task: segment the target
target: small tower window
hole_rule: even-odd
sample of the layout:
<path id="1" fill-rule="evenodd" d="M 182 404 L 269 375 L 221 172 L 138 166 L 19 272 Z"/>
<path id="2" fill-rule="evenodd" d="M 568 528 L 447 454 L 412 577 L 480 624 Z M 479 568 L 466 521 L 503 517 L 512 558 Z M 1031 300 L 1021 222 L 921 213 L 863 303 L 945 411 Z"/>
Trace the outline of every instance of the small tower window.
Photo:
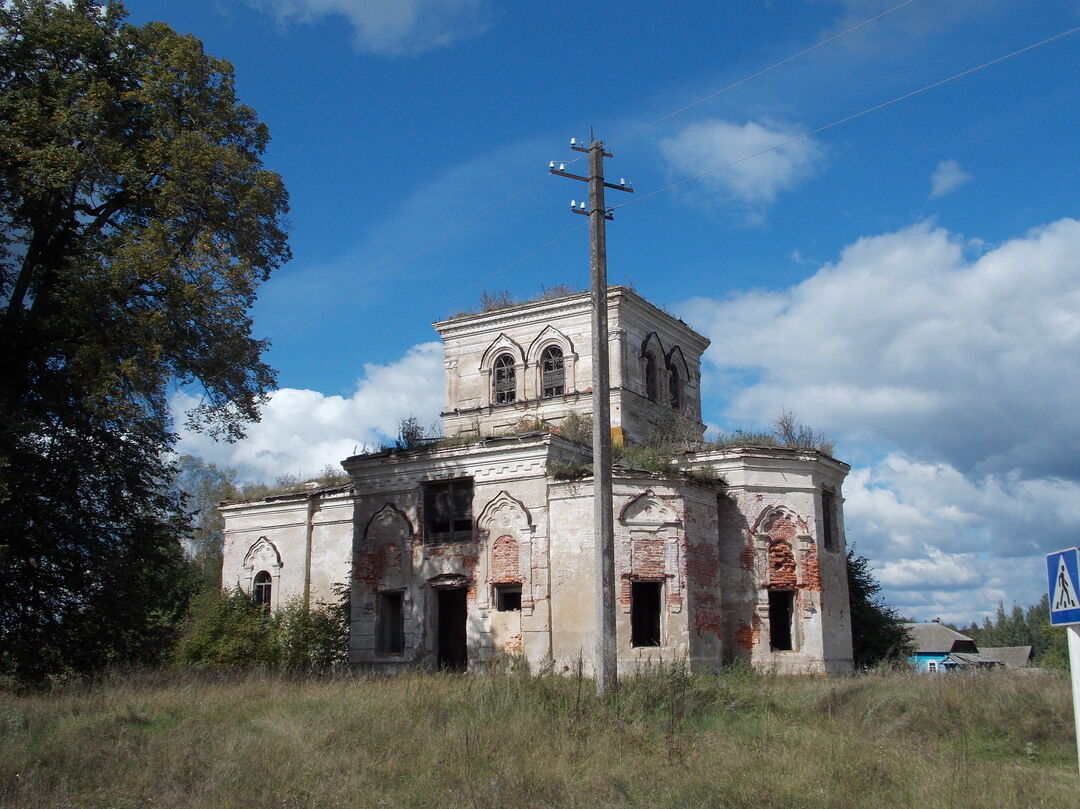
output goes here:
<path id="1" fill-rule="evenodd" d="M 657 364 L 655 355 L 649 350 L 645 356 L 645 390 L 647 398 L 655 403 L 658 399 L 657 372 Z"/>
<path id="2" fill-rule="evenodd" d="M 836 494 L 826 489 L 822 489 L 822 523 L 823 543 L 826 550 L 836 550 L 838 546 L 836 515 Z"/>
<path id="3" fill-rule="evenodd" d="M 253 584 L 252 600 L 254 604 L 268 614 L 271 608 L 272 580 L 271 574 L 267 571 L 263 570 L 256 574 Z"/>
<path id="4" fill-rule="evenodd" d="M 550 346 L 543 351 L 541 358 L 542 388 L 542 397 L 547 398 L 563 395 L 565 389 L 565 378 L 563 352 L 558 346 Z"/>
<path id="5" fill-rule="evenodd" d="M 494 400 L 495 404 L 511 403 L 516 401 L 516 372 L 513 357 L 508 354 L 502 354 L 496 360 L 494 366 Z"/>
<path id="6" fill-rule="evenodd" d="M 670 369 L 670 377 L 669 390 L 671 407 L 678 412 L 682 410 L 682 397 L 681 382 L 677 368 L 673 365 Z"/>

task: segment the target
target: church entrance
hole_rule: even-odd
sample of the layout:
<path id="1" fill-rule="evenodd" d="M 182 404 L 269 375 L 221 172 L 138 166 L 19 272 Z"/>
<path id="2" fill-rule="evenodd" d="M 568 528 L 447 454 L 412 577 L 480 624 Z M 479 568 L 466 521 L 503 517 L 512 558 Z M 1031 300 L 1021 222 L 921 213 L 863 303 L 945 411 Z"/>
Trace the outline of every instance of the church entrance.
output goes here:
<path id="1" fill-rule="evenodd" d="M 465 587 L 441 587 L 436 589 L 437 599 L 437 663 L 440 670 L 464 671 L 467 667 L 467 606 L 466 595 L 467 591 Z"/>

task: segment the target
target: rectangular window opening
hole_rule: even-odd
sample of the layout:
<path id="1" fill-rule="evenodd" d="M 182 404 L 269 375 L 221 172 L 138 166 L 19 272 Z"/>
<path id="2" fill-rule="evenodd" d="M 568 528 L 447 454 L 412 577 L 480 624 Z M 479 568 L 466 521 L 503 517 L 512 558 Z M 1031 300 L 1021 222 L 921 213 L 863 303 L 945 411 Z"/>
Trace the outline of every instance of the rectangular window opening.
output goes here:
<path id="1" fill-rule="evenodd" d="M 661 643 L 661 618 L 662 582 L 650 581 L 631 581 L 631 647 L 659 647 Z"/>
<path id="2" fill-rule="evenodd" d="M 520 583 L 514 583 L 512 584 L 499 584 L 494 587 L 495 595 L 494 599 L 497 611 L 504 612 L 521 610 L 522 597 L 522 587 Z"/>
<path id="3" fill-rule="evenodd" d="M 795 592 L 788 590 L 771 590 L 769 596 L 770 647 L 773 651 L 785 651 L 794 650 L 792 626 L 793 621 Z"/>
<path id="4" fill-rule="evenodd" d="M 378 652 L 390 654 L 400 653 L 404 652 L 404 631 L 403 592 L 380 592 L 378 604 L 376 636 L 376 648 Z"/>
<path id="5" fill-rule="evenodd" d="M 472 540 L 473 521 L 471 512 L 473 495 L 473 480 L 469 478 L 462 478 L 454 480 L 425 483 L 423 493 L 424 521 L 425 542 L 433 543 L 467 542 Z"/>
<path id="6" fill-rule="evenodd" d="M 836 498 L 833 492 L 823 489 L 822 494 L 822 530 L 824 547 L 828 550 L 835 550 L 838 544 L 836 520 Z"/>

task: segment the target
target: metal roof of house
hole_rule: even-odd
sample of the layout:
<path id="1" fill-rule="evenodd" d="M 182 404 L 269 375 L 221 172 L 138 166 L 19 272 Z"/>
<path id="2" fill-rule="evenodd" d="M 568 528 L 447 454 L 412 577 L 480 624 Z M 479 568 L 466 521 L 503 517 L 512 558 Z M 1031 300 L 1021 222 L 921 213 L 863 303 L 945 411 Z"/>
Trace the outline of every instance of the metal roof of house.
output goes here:
<path id="1" fill-rule="evenodd" d="M 952 651 L 957 643 L 970 644 L 970 650 L 973 652 L 977 650 L 972 639 L 948 627 L 936 622 L 929 623 L 910 623 L 905 625 L 909 631 L 918 653 L 948 653 Z"/>
<path id="2" fill-rule="evenodd" d="M 988 647 L 980 648 L 980 655 L 987 658 L 1003 663 L 1008 668 L 1026 668 L 1031 664 L 1032 646 L 1012 646 L 1010 647 Z"/>
<path id="3" fill-rule="evenodd" d="M 963 667 L 985 667 L 1004 666 L 1002 662 L 988 658 L 980 654 L 955 652 L 950 654 L 946 657 L 944 662 L 954 662 Z"/>

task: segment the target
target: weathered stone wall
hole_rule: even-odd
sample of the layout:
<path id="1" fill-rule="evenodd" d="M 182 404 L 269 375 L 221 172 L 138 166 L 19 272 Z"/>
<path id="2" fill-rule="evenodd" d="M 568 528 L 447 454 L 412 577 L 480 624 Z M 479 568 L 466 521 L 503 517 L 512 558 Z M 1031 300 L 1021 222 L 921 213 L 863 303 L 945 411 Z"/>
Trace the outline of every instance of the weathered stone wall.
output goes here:
<path id="1" fill-rule="evenodd" d="M 538 667 L 550 659 L 550 610 L 547 533 L 548 515 L 546 468 L 550 458 L 573 449 L 558 437 L 544 436 L 490 443 L 486 446 L 355 457 L 345 463 L 363 494 L 357 501 L 353 584 L 354 608 L 350 659 L 357 665 L 434 665 L 438 658 L 435 589 L 445 586 L 464 586 L 466 591 L 469 666 L 476 665 L 499 654 L 522 654 Z M 448 543 L 424 542 L 422 489 L 425 482 L 469 478 L 473 480 L 472 541 Z M 380 510 L 392 508 L 409 527 L 401 579 L 387 580 L 378 560 L 381 538 L 366 527 Z M 376 650 L 377 594 L 391 590 L 402 590 L 405 604 L 405 651 L 387 655 Z M 520 583 L 521 609 L 501 613 L 496 609 L 495 584 Z M 553 441 L 562 446 L 553 451 Z"/>
<path id="2" fill-rule="evenodd" d="M 777 448 L 743 448 L 698 454 L 692 465 L 709 465 L 728 480 L 727 502 L 717 502 L 722 564 L 721 581 L 726 598 L 723 612 L 726 636 L 733 640 L 724 657 L 744 660 L 754 665 L 782 672 L 842 672 L 851 670 L 850 626 L 847 615 L 846 569 L 842 522 L 838 525 L 835 546 L 827 550 L 823 530 L 821 488 L 828 485 L 840 503 L 840 488 L 848 466 L 814 451 Z M 792 649 L 773 650 L 769 600 L 770 591 L 793 594 Z"/>
<path id="3" fill-rule="evenodd" d="M 254 576 L 263 569 L 271 574 L 271 607 L 277 610 L 291 600 L 308 594 L 310 603 L 335 599 L 333 585 L 349 581 L 349 549 L 352 540 L 354 496 L 350 490 L 340 488 L 277 496 L 251 502 L 223 506 L 224 532 L 222 583 L 225 588 L 237 586 L 250 594 Z"/>

